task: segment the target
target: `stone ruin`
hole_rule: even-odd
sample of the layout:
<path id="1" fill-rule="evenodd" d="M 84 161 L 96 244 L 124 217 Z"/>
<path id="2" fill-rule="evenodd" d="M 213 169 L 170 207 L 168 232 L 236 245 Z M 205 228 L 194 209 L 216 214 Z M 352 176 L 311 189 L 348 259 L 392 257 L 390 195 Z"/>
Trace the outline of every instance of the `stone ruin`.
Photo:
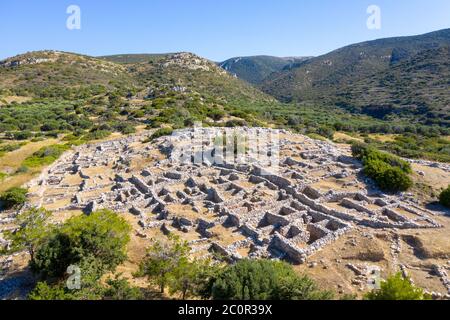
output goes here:
<path id="1" fill-rule="evenodd" d="M 375 188 L 371 182 L 360 176 L 361 165 L 342 150 L 332 144 L 281 131 L 279 145 L 279 170 L 273 174 L 257 163 L 245 164 L 225 163 L 178 163 L 177 144 L 189 141 L 193 134 L 193 130 L 187 129 L 176 132 L 174 136 L 160 138 L 152 143 L 142 142 L 149 133 L 115 140 L 82 146 L 66 154 L 29 185 L 32 191 L 29 205 L 45 207 L 57 213 L 82 211 L 86 215 L 100 208 L 105 208 L 136 217 L 138 224 L 136 228 L 137 236 L 146 237 L 148 231 L 177 234 L 189 241 L 194 253 L 205 255 L 215 254 L 233 262 L 245 257 L 256 258 L 263 257 L 285 259 L 295 263 L 303 263 L 310 256 L 325 246 L 330 245 L 349 230 L 358 226 L 373 229 L 416 229 L 441 227 L 432 219 L 433 214 L 402 195 L 386 195 Z M 203 128 L 205 137 L 223 129 Z M 204 143 L 204 148 L 215 148 L 209 143 Z M 271 146 L 267 146 L 266 151 L 270 153 Z"/>

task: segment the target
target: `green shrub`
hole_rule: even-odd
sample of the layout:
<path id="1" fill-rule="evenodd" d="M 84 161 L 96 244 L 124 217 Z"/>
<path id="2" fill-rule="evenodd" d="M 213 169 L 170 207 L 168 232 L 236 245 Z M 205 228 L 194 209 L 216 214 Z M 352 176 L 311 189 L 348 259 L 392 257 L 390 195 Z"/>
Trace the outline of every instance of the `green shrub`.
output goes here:
<path id="1" fill-rule="evenodd" d="M 84 138 L 90 141 L 91 140 L 99 140 L 104 139 L 110 136 L 111 134 L 112 133 L 108 130 L 96 130 L 89 133 Z"/>
<path id="2" fill-rule="evenodd" d="M 19 227 L 17 230 L 5 232 L 6 238 L 11 241 L 11 245 L 9 251 L 14 253 L 15 252 L 23 250 L 27 250 L 32 260 L 34 259 L 35 253 L 37 248 L 48 235 L 51 229 L 48 220 L 51 215 L 50 212 L 43 209 L 32 208 L 18 215 L 16 219 L 16 222 Z"/>
<path id="3" fill-rule="evenodd" d="M 5 145 L 1 146 L 0 147 L 0 156 L 2 156 L 6 153 L 18 150 L 27 143 L 23 142 L 22 143 L 10 144 Z"/>
<path id="4" fill-rule="evenodd" d="M 31 266 L 33 270 L 40 273 L 44 276 L 61 278 L 69 265 L 78 265 L 81 269 L 85 281 L 87 276 L 97 280 L 105 271 L 112 271 L 121 263 L 126 260 L 126 246 L 130 239 L 129 234 L 131 229 L 128 223 L 121 217 L 115 213 L 107 210 L 102 210 L 93 213 L 88 216 L 81 216 L 70 219 L 63 225 L 52 232 L 39 247 L 36 251 L 35 257 L 31 262 Z"/>
<path id="5" fill-rule="evenodd" d="M 28 296 L 28 300 L 49 301 L 56 301 L 93 300 L 139 300 L 143 297 L 139 288 L 131 286 L 128 280 L 117 277 L 115 278 L 106 280 L 106 287 L 98 283 L 86 285 L 79 289 L 72 290 L 68 289 L 63 281 L 52 285 L 46 282 L 39 282 Z"/>
<path id="6" fill-rule="evenodd" d="M 225 126 L 228 128 L 239 127 L 243 127 L 247 126 L 247 122 L 243 120 L 239 120 L 235 119 L 234 120 L 230 120 L 225 123 Z"/>
<path id="7" fill-rule="evenodd" d="M 125 135 L 127 135 L 131 134 L 136 133 L 136 128 L 133 126 L 129 124 L 122 124 L 118 126 L 118 131 Z"/>
<path id="8" fill-rule="evenodd" d="M 34 136 L 33 135 L 31 132 L 26 130 L 27 131 L 22 131 L 13 133 L 13 139 L 18 140 L 25 140 L 29 139 Z"/>
<path id="9" fill-rule="evenodd" d="M 173 134 L 173 129 L 171 128 L 163 128 L 159 129 L 150 136 L 149 140 L 152 141 L 153 141 L 161 137 L 165 136 L 169 136 Z"/>
<path id="10" fill-rule="evenodd" d="M 313 280 L 306 276 L 295 276 L 291 277 L 282 278 L 279 282 L 273 295 L 272 299 L 285 301 L 288 300 L 328 300 L 333 299 L 334 295 L 331 291 L 321 291 Z"/>
<path id="11" fill-rule="evenodd" d="M 450 208 L 450 185 L 448 188 L 443 191 L 442 192 L 440 195 L 439 200 L 442 205 L 448 208 Z"/>
<path id="12" fill-rule="evenodd" d="M 210 110 L 207 114 L 207 116 L 215 121 L 218 121 L 225 117 L 226 113 L 222 110 L 218 109 L 212 109 L 214 110 Z"/>
<path id="13" fill-rule="evenodd" d="M 188 255 L 191 249 L 186 242 L 175 236 L 170 236 L 168 242 L 156 241 L 148 248 L 146 257 L 141 261 L 138 276 L 147 276 L 151 282 L 159 286 L 161 293 L 164 293 L 165 287 L 170 281 L 180 268 L 184 268 L 188 262 Z"/>
<path id="14" fill-rule="evenodd" d="M 26 201 L 26 196 L 28 192 L 28 190 L 27 189 L 19 188 L 13 188 L 6 191 L 0 195 L 0 201 L 4 209 L 10 209 L 18 207 L 24 205 Z"/>
<path id="15" fill-rule="evenodd" d="M 320 126 L 317 130 L 317 134 L 319 134 L 321 136 L 325 137 L 329 139 L 333 139 L 334 135 L 335 132 L 333 128 L 325 126 Z"/>
<path id="16" fill-rule="evenodd" d="M 21 165 L 15 172 L 15 174 L 21 174 L 29 172 L 29 168 L 27 166 Z"/>
<path id="17" fill-rule="evenodd" d="M 103 300 L 142 300 L 143 296 L 139 288 L 131 286 L 127 279 L 117 277 L 113 279 L 111 278 L 106 281 L 107 286 L 103 293 Z"/>
<path id="18" fill-rule="evenodd" d="M 39 282 L 33 290 L 29 293 L 28 298 L 29 300 L 42 301 L 55 301 L 72 300 L 70 296 L 62 285 L 51 286 L 45 282 Z"/>
<path id="19" fill-rule="evenodd" d="M 392 192 L 406 191 L 413 186 L 413 182 L 409 175 L 412 171 L 411 167 L 409 163 L 393 155 L 379 151 L 374 148 L 364 144 L 358 143 L 354 143 L 352 146 L 352 152 L 353 156 L 361 160 L 364 166 L 364 173 L 375 181 L 380 188 L 385 191 Z"/>
<path id="20" fill-rule="evenodd" d="M 55 161 L 66 151 L 70 149 L 70 145 L 63 145 L 60 144 L 41 148 L 31 156 L 25 159 L 22 165 L 26 167 L 33 168 L 52 164 Z"/>
<path id="21" fill-rule="evenodd" d="M 411 178 L 398 167 L 391 167 L 384 171 L 377 181 L 381 189 L 388 191 L 395 192 L 403 192 L 409 190 L 413 186 L 413 182 Z"/>
<path id="22" fill-rule="evenodd" d="M 357 159 L 361 160 L 364 158 L 368 151 L 368 145 L 359 142 L 355 142 L 351 145 L 351 149 L 353 157 L 357 158 Z"/>
<path id="23" fill-rule="evenodd" d="M 403 277 L 401 273 L 399 273 L 390 277 L 385 281 L 381 282 L 381 287 L 379 290 L 375 290 L 367 294 L 365 298 L 368 300 L 391 300 L 389 301 L 398 300 L 428 300 L 431 298 L 424 293 L 423 289 L 420 288 L 413 285 L 409 279 Z"/>
<path id="24" fill-rule="evenodd" d="M 312 139 L 316 140 L 325 141 L 328 139 L 316 133 L 310 133 L 306 135 Z"/>
<path id="25" fill-rule="evenodd" d="M 249 115 L 249 114 L 241 110 L 236 110 L 232 112 L 231 111 L 230 115 L 236 117 L 236 118 L 240 118 L 246 120 L 248 119 Z"/>
<path id="26" fill-rule="evenodd" d="M 267 260 L 242 260 L 235 264 L 227 267 L 220 273 L 212 283 L 210 291 L 211 297 L 216 300 L 273 300 L 277 299 L 290 300 L 328 299 L 332 297 L 331 293 L 320 291 L 311 279 L 304 277 L 300 277 L 296 274 L 291 265 L 284 262 Z"/>

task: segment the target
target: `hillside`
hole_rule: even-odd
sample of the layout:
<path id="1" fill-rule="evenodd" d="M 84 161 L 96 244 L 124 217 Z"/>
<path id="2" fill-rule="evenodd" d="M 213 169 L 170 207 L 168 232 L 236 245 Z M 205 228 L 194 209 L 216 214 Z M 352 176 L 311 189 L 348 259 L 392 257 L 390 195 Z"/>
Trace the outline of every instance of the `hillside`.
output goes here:
<path id="1" fill-rule="evenodd" d="M 137 84 L 124 66 L 95 58 L 76 54 L 54 51 L 40 51 L 32 52 L 6 59 L 0 62 L 0 88 L 12 95 L 38 97 L 53 97 L 78 98 L 113 90 L 131 88 Z"/>
<path id="2" fill-rule="evenodd" d="M 54 51 L 41 51 L 23 54 L 0 62 L 0 88 L 5 96 L 16 96 L 40 98 L 47 98 L 51 97 L 69 99 L 89 98 L 95 96 L 115 92 L 124 98 L 133 96 L 144 99 L 150 99 L 168 95 L 198 96 L 203 99 L 208 99 L 212 102 L 224 105 L 230 101 L 247 103 L 275 101 L 274 99 L 248 84 L 232 76 L 208 60 L 189 53 L 167 54 L 121 55 L 97 58 L 70 53 Z"/>
<path id="3" fill-rule="evenodd" d="M 324 90 L 322 97 L 305 102 L 281 103 L 255 86 L 232 75 L 213 62 L 190 53 L 134 55 L 121 55 L 97 58 L 70 53 L 51 51 L 32 52 L 0 61 L 0 139 L 15 140 L 28 140 L 55 137 L 62 133 L 74 133 L 77 143 L 105 137 L 114 132 L 130 134 L 138 127 L 156 128 L 169 127 L 175 129 L 193 126 L 198 120 L 207 126 L 267 126 L 289 128 L 301 133 L 318 135 L 332 139 L 336 130 L 359 134 L 375 133 L 408 134 L 407 142 L 398 137 L 389 143 L 385 141 L 380 147 L 403 156 L 448 161 L 450 153 L 447 141 L 438 138 L 448 135 L 448 108 L 445 71 L 448 66 L 448 51 L 443 47 L 435 50 L 431 49 L 420 60 L 418 55 L 400 61 L 372 76 L 353 80 L 351 86 L 336 84 L 336 94 Z M 302 69 L 304 65 L 310 65 L 309 60 L 285 66 L 285 72 Z M 385 76 L 384 82 L 366 82 L 376 80 Z M 7 144 L 3 149 L 8 150 L 16 146 Z M 409 99 L 407 103 L 397 103 L 399 99 Z M 440 128 L 428 126 L 431 124 L 441 124 Z M 393 118 L 390 114 L 395 112 L 398 116 Z M 430 82 L 430 86 L 424 85 L 424 81 Z M 399 88 L 408 85 L 409 90 Z M 374 94 L 365 94 L 372 89 Z"/>
<path id="4" fill-rule="evenodd" d="M 168 55 L 164 58 L 159 57 L 152 59 L 147 62 L 134 65 L 132 69 L 132 74 L 143 83 L 145 83 L 148 87 L 150 95 L 157 95 L 168 90 L 185 93 L 190 93 L 199 94 L 204 98 L 212 98 L 220 100 L 224 102 L 240 100 L 253 101 L 273 101 L 273 98 L 269 97 L 250 85 L 230 75 L 210 61 L 190 53 L 180 53 Z"/>
<path id="5" fill-rule="evenodd" d="M 44 133 L 53 134 L 66 130 L 73 131 L 81 134 L 87 129 L 92 132 L 88 137 L 100 137 L 113 131 L 130 132 L 135 125 L 148 125 L 154 127 L 169 125 L 176 127 L 190 126 L 196 121 L 212 121 L 227 120 L 253 122 L 254 118 L 245 113 L 237 117 L 228 117 L 233 113 L 248 108 L 257 111 L 261 105 L 280 104 L 272 97 L 263 93 L 246 82 L 234 77 L 210 61 L 190 53 L 143 55 L 123 55 L 100 59 L 71 53 L 52 51 L 29 52 L 0 62 L 0 105 L 2 105 L 0 131 L 2 138 L 19 136 L 26 138 Z"/>
<path id="6" fill-rule="evenodd" d="M 417 62 L 425 65 L 429 63 L 441 66 L 433 72 L 434 80 L 426 84 L 427 94 L 416 95 L 415 101 L 418 107 L 424 107 L 431 110 L 441 103 L 442 99 L 440 95 L 442 84 L 438 78 L 444 79 L 448 71 L 448 57 L 445 53 L 445 49 L 439 50 L 450 45 L 450 28 L 419 36 L 390 38 L 360 43 L 345 47 L 319 57 L 309 60 L 298 66 L 286 69 L 268 78 L 261 86 L 264 91 L 283 101 L 313 101 L 325 104 L 329 103 L 338 105 L 343 103 L 348 107 L 364 107 L 375 104 L 384 99 L 385 93 L 378 94 L 381 91 L 392 91 L 394 84 L 385 83 L 382 78 L 389 74 L 406 75 L 411 69 L 411 63 Z M 403 95 L 396 99 L 391 93 L 393 103 L 391 107 L 395 109 L 400 106 L 411 106 L 411 95 Z M 377 94 L 367 95 L 358 94 L 368 82 L 377 84 Z M 401 84 L 400 90 L 408 90 L 409 82 L 405 79 Z M 430 50 L 437 50 L 438 56 L 430 55 Z M 356 83 L 357 89 L 351 89 Z M 427 62 L 431 57 L 433 61 Z"/>
<path id="7" fill-rule="evenodd" d="M 101 56 L 97 58 L 112 62 L 122 64 L 129 64 L 147 62 L 154 59 L 167 57 L 170 54 L 119 54 L 117 55 Z"/>
<path id="8" fill-rule="evenodd" d="M 251 56 L 249 57 L 238 57 L 229 59 L 219 63 L 219 66 L 237 77 L 255 85 L 259 85 L 274 72 L 279 72 L 286 68 L 288 68 L 310 59 L 309 57 L 287 57 L 285 58 L 269 56 Z"/>
<path id="9" fill-rule="evenodd" d="M 428 50 L 392 66 L 387 70 L 353 83 L 337 96 L 342 97 L 343 101 L 348 101 L 349 107 L 356 107 L 358 111 L 380 118 L 393 113 L 406 115 L 413 114 L 420 121 L 430 125 L 435 124 L 450 125 L 450 97 L 449 93 L 450 81 L 450 46 Z"/>

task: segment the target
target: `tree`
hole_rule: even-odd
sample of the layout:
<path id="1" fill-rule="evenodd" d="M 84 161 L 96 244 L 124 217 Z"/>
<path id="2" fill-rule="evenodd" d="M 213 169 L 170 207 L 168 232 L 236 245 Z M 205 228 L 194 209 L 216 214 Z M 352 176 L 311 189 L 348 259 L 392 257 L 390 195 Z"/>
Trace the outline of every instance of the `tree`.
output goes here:
<path id="1" fill-rule="evenodd" d="M 150 136 L 149 141 L 150 142 L 164 136 L 168 136 L 172 135 L 173 131 L 173 129 L 171 128 L 161 128 L 156 131 Z"/>
<path id="2" fill-rule="evenodd" d="M 24 249 L 26 249 L 30 255 L 32 262 L 34 259 L 36 250 L 48 235 L 51 229 L 48 220 L 51 214 L 50 212 L 43 209 L 33 208 L 18 215 L 15 222 L 19 225 L 18 229 L 12 232 L 11 231 L 5 232 L 6 238 L 12 241 L 11 251 L 18 251 Z"/>
<path id="3" fill-rule="evenodd" d="M 13 188 L 8 190 L 0 195 L 0 202 L 1 202 L 4 209 L 11 209 L 24 205 L 26 201 L 26 196 L 28 192 L 28 190 L 27 189 L 19 188 Z"/>
<path id="4" fill-rule="evenodd" d="M 397 273 L 381 283 L 381 288 L 378 290 L 374 290 L 366 295 L 366 300 L 428 300 L 431 298 L 424 293 L 423 289 L 420 288 L 413 285 L 409 279 L 403 277 L 401 273 Z"/>
<path id="5" fill-rule="evenodd" d="M 328 299 L 332 297 L 331 293 L 327 292 L 321 292 L 316 286 L 313 281 L 305 277 L 300 277 L 296 274 L 291 265 L 284 262 L 267 260 L 242 260 L 234 265 L 226 267 L 213 281 L 210 290 L 210 294 L 213 299 L 220 300 L 265 300 L 288 299 L 296 300 L 317 299 Z"/>
<path id="6" fill-rule="evenodd" d="M 43 241 L 36 251 L 35 257 L 31 265 L 32 269 L 40 273 L 44 276 L 48 276 L 62 278 L 67 269 L 71 265 L 76 265 L 81 268 L 83 276 L 90 277 L 94 281 L 107 271 L 114 271 L 116 267 L 126 259 L 126 246 L 130 239 L 129 234 L 131 230 L 130 226 L 124 219 L 114 212 L 106 210 L 101 210 L 93 213 L 89 216 L 82 215 L 71 219 L 61 226 L 53 230 Z"/>
<path id="7" fill-rule="evenodd" d="M 169 291 L 171 294 L 180 293 L 182 300 L 184 300 L 189 297 L 198 296 L 202 295 L 202 291 L 212 277 L 216 274 L 218 269 L 216 266 L 212 265 L 210 260 L 200 260 L 196 259 L 192 261 L 182 260 L 181 263 L 174 270 L 169 280 Z"/>
<path id="8" fill-rule="evenodd" d="M 139 288 L 131 286 L 127 279 L 121 278 L 119 274 L 114 278 L 110 278 L 105 282 L 108 286 L 103 293 L 103 300 L 141 300 L 143 296 Z"/>
<path id="9" fill-rule="evenodd" d="M 30 300 L 55 301 L 70 300 L 63 286 L 52 286 L 44 282 L 39 282 L 33 290 L 29 293 L 28 298 Z"/>
<path id="10" fill-rule="evenodd" d="M 85 286 L 78 290 L 71 290 L 66 287 L 63 281 L 61 281 L 54 284 L 50 284 L 46 282 L 39 282 L 33 290 L 29 293 L 28 298 L 30 300 L 55 301 L 84 300 L 101 300 L 103 297 L 105 288 L 98 283 L 90 286 Z"/>
<path id="11" fill-rule="evenodd" d="M 294 277 L 289 277 L 281 279 L 275 290 L 274 294 L 273 299 L 280 300 L 328 300 L 333 299 L 334 294 L 330 291 L 321 291 L 313 280 L 306 276 L 299 277 L 298 275 Z"/>
<path id="12" fill-rule="evenodd" d="M 450 186 L 449 184 L 448 188 L 443 191 L 440 195 L 439 200 L 442 205 L 448 208 L 450 208 Z"/>
<path id="13" fill-rule="evenodd" d="M 329 139 L 333 139 L 335 131 L 331 128 L 326 126 L 320 126 L 317 130 L 317 134 L 318 134 Z"/>
<path id="14" fill-rule="evenodd" d="M 176 274 L 180 274 L 180 268 L 189 266 L 188 255 L 191 249 L 186 242 L 175 236 L 169 236 L 169 241 L 154 241 L 153 245 L 149 247 L 147 255 L 140 264 L 140 268 L 138 275 L 143 276 L 147 276 L 151 282 L 153 282 L 160 287 L 160 292 L 164 293 L 165 288 L 172 277 Z M 184 276 L 189 277 L 187 274 L 191 274 L 192 270 L 188 270 Z"/>
<path id="15" fill-rule="evenodd" d="M 214 110 L 210 110 L 207 114 L 207 116 L 215 121 L 218 121 L 222 119 L 226 115 L 224 111 L 219 109 L 212 109 Z"/>

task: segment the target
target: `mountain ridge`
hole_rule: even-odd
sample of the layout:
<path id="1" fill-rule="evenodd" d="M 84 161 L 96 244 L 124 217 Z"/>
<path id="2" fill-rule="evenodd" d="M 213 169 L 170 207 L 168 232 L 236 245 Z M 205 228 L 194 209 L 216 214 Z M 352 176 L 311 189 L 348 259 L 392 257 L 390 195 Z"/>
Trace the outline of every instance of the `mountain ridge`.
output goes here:
<path id="1" fill-rule="evenodd" d="M 364 98 L 365 105 L 360 104 L 360 96 L 355 93 L 359 90 L 363 92 L 363 88 L 354 88 L 362 83 L 367 82 L 372 78 L 381 81 L 384 72 L 393 72 L 395 67 L 412 59 L 433 50 L 443 54 L 439 61 L 433 58 L 433 63 L 441 64 L 445 69 L 441 74 L 434 74 L 435 77 L 444 77 L 448 72 L 445 52 L 438 50 L 450 46 L 450 29 L 445 29 L 421 35 L 380 39 L 355 44 L 338 49 L 326 54 L 309 60 L 292 69 L 286 69 L 272 75 L 263 82 L 260 87 L 265 92 L 284 102 L 310 102 L 337 105 L 343 105 L 350 109 L 363 110 L 367 106 L 380 102 L 375 95 L 373 100 Z M 433 108 L 434 104 L 441 100 L 439 95 L 429 96 L 425 99 L 415 99 L 411 96 L 400 99 L 390 101 L 392 110 L 402 106 L 412 105 L 410 100 L 419 107 Z M 407 89 L 408 82 L 404 82 L 401 90 Z M 447 96 L 443 103 L 448 103 L 448 94 L 442 93 Z M 421 105 L 421 100 L 425 100 L 425 105 Z M 436 82 L 431 81 L 429 85 Z M 431 88 L 432 92 L 437 91 Z"/>
<path id="2" fill-rule="evenodd" d="M 292 65 L 309 59 L 311 57 L 278 57 L 266 55 L 235 57 L 218 63 L 219 66 L 234 75 L 254 85 L 259 85 L 274 72 L 278 72 Z"/>

